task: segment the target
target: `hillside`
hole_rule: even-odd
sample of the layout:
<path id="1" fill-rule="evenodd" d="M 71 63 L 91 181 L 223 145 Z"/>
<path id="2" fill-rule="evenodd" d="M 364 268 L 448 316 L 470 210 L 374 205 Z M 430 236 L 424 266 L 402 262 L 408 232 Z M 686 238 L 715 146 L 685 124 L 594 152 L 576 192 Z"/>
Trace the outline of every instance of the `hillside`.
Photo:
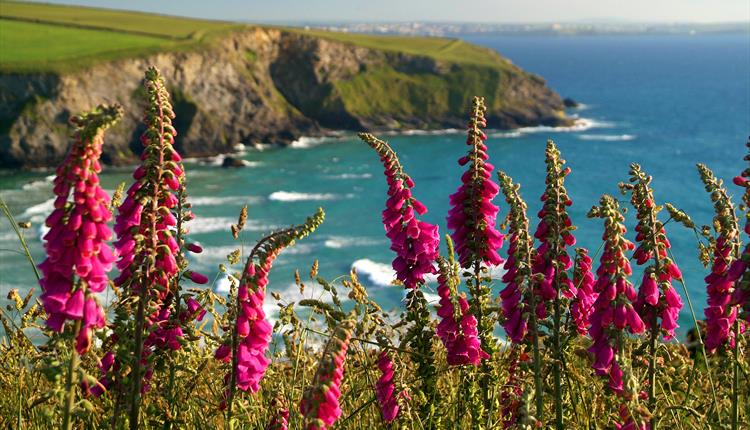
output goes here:
<path id="1" fill-rule="evenodd" d="M 125 107 L 126 117 L 111 133 L 103 160 L 110 163 L 132 162 L 139 147 L 134 142 L 144 101 L 138 88 L 143 70 L 152 63 L 162 70 L 173 92 L 178 122 L 178 148 L 188 156 L 204 156 L 229 151 L 236 143 L 288 143 L 302 135 L 319 135 L 331 130 L 369 130 L 460 127 L 471 96 L 481 94 L 487 98 L 489 127 L 503 129 L 535 125 L 558 125 L 567 123 L 560 97 L 546 86 L 543 79 L 525 72 L 490 50 L 453 39 L 360 35 L 293 28 L 265 27 L 109 10 L 0 1 L 0 167 L 52 166 L 60 161 L 68 146 L 67 116 L 105 101 L 117 101 Z"/>

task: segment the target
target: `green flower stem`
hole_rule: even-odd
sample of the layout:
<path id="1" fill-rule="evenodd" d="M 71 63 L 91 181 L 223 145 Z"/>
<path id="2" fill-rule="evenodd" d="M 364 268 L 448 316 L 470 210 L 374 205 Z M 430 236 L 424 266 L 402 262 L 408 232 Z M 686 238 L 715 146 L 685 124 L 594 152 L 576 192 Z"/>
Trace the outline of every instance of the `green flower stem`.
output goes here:
<path id="1" fill-rule="evenodd" d="M 732 394 L 732 430 L 739 430 L 739 367 L 740 365 L 739 360 L 740 336 L 740 319 L 738 315 L 735 322 L 734 327 L 735 345 L 733 353 L 733 371 Z"/>
<path id="2" fill-rule="evenodd" d="M 73 375 L 76 373 L 79 361 L 79 356 L 74 344 L 71 353 L 66 380 L 66 400 L 63 418 L 62 429 L 67 430 L 72 429 L 72 416 L 75 400 L 75 385 L 73 382 Z M 77 320 L 74 326 L 74 333 L 78 333 L 80 330 L 82 325 L 81 320 Z"/>
<path id="3" fill-rule="evenodd" d="M 541 358 L 539 345 L 538 326 L 536 311 L 535 295 L 533 292 L 529 295 L 530 305 L 530 328 L 532 336 L 533 361 L 536 409 L 535 417 L 539 422 L 544 422 L 543 390 L 541 374 Z M 532 288 L 531 283 L 528 288 Z"/>

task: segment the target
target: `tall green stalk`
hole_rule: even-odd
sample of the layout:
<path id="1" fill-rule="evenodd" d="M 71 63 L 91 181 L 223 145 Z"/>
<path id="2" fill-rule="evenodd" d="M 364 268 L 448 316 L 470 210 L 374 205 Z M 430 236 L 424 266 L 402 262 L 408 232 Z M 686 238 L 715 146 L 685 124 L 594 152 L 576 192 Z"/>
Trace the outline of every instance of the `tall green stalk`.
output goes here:
<path id="1" fill-rule="evenodd" d="M 494 346 L 491 331 L 488 334 L 488 325 L 484 311 L 486 296 L 481 285 L 482 278 L 481 273 L 481 261 L 477 260 L 474 265 L 474 291 L 472 295 L 475 299 L 476 305 L 475 316 L 477 319 L 481 345 L 482 349 L 490 354 L 491 357 L 494 352 Z M 490 384 L 490 368 L 486 361 L 483 361 L 481 365 L 481 376 L 480 383 L 482 390 L 482 400 L 484 407 L 482 412 L 485 413 L 490 409 L 489 388 Z M 476 417 L 479 423 L 482 421 L 482 417 Z"/>
<path id="2" fill-rule="evenodd" d="M 655 413 L 656 405 L 656 373 L 657 345 L 660 329 L 657 323 L 657 314 L 654 310 L 650 323 L 651 327 L 650 333 L 648 379 L 649 383 L 648 392 L 648 408 L 651 414 L 651 418 L 650 422 L 651 430 L 657 430 L 658 423 L 657 414 Z M 656 214 L 653 209 L 650 214 L 650 219 L 651 225 L 654 266 L 657 273 L 661 273 L 660 244 L 657 238 L 657 223 Z"/>
<path id="3" fill-rule="evenodd" d="M 146 298 L 145 289 L 141 285 L 136 314 L 136 326 L 134 336 L 134 347 L 132 361 L 132 378 L 131 391 L 129 401 L 129 426 L 131 430 L 138 430 L 139 415 L 140 411 L 141 373 L 142 368 L 141 363 L 144 342 L 143 338 L 143 334 L 145 315 L 145 304 Z"/>
<path id="4" fill-rule="evenodd" d="M 700 325 L 699 325 L 689 293 L 685 283 L 683 279 L 677 280 L 681 285 L 686 298 L 693 322 L 694 327 L 705 363 L 706 364 L 707 376 L 711 390 L 712 400 L 714 408 L 717 404 L 716 390 L 713 381 L 712 373 L 710 365 L 708 361 Z M 671 250 L 667 249 L 671 259 L 676 262 Z M 719 418 L 721 420 L 720 415 Z"/>
<path id="5" fill-rule="evenodd" d="M 739 361 L 740 335 L 740 319 L 738 316 L 735 321 L 734 327 L 735 345 L 733 353 L 733 371 L 732 394 L 732 430 L 739 430 L 739 375 L 740 371 L 739 366 L 740 366 Z"/>
<path id="6" fill-rule="evenodd" d="M 655 413 L 656 401 L 655 397 L 656 389 L 656 369 L 655 365 L 657 357 L 657 346 L 659 330 L 657 323 L 657 317 L 655 312 L 651 321 L 651 330 L 649 344 L 649 355 L 648 378 L 649 387 L 648 388 L 648 408 L 651 414 L 650 426 L 652 430 L 656 430 L 658 423 L 657 414 Z"/>
<path id="7" fill-rule="evenodd" d="M 71 351 L 71 356 L 69 363 L 66 379 L 66 400 L 63 418 L 62 428 L 65 430 L 72 430 L 72 415 L 75 402 L 75 389 L 76 385 L 73 383 L 74 375 L 77 371 L 79 360 L 79 356 L 75 346 L 75 339 Z M 73 333 L 79 333 L 81 326 L 81 321 L 79 318 L 75 324 Z"/>
<path id="8" fill-rule="evenodd" d="M 561 374 L 562 354 L 560 342 L 561 316 L 559 290 L 557 290 L 558 292 L 554 302 L 554 337 L 553 335 L 555 358 L 553 364 L 554 390 L 555 402 L 555 416 L 556 428 L 559 430 L 564 430 L 563 421 L 562 392 Z"/>
<path id="9" fill-rule="evenodd" d="M 236 319 L 241 305 L 238 293 L 238 288 L 233 282 L 230 291 L 230 296 L 233 303 L 233 310 L 231 313 L 231 359 L 230 384 L 227 399 L 227 416 L 226 429 L 233 429 L 232 416 L 233 418 L 233 404 L 237 375 L 237 366 L 238 360 L 237 356 L 238 342 L 237 324 Z M 252 254 L 248 260 L 248 264 L 252 264 Z M 246 268 L 243 273 L 247 272 Z"/>
<path id="10" fill-rule="evenodd" d="M 560 283 L 559 281 L 560 265 L 555 261 L 554 291 L 555 290 L 553 325 L 554 358 L 553 367 L 554 389 L 555 415 L 555 424 L 557 430 L 564 430 L 563 421 L 562 390 L 561 374 L 562 358 L 562 354 L 560 341 L 561 333 Z M 556 257 L 560 255 L 559 239 L 561 235 L 559 228 L 561 221 L 559 218 L 559 212 L 556 212 L 557 218 L 555 223 L 556 231 L 554 244 Z M 560 204 L 560 194 L 556 191 L 556 207 L 559 208 Z"/>
<path id="11" fill-rule="evenodd" d="M 529 295 L 530 309 L 530 329 L 532 336 L 533 363 L 535 392 L 536 412 L 535 417 L 539 422 L 544 422 L 543 389 L 541 374 L 541 358 L 539 345 L 538 324 L 536 312 L 535 294 L 533 292 Z M 528 288 L 532 288 L 531 282 Z"/>

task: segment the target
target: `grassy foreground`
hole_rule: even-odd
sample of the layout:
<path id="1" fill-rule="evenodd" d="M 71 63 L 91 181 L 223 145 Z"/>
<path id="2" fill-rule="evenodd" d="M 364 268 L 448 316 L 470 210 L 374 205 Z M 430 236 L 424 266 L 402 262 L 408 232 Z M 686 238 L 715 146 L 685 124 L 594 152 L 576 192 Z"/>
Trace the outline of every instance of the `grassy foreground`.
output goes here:
<path id="1" fill-rule="evenodd" d="M 30 224 L 16 221 L 0 199 L 1 208 L 38 278 L 41 294 L 9 292 L 0 316 L 5 335 L 0 342 L 0 426 L 15 429 L 202 429 L 206 428 L 287 430 L 366 429 L 615 429 L 619 430 L 698 429 L 741 429 L 750 416 L 746 321 L 750 306 L 750 246 L 743 249 L 738 217 L 726 188 L 704 164 L 698 169 L 715 208 L 714 228 L 696 229 L 688 215 L 667 203 L 656 205 L 650 178 L 634 163 L 621 189 L 637 212 L 636 245 L 625 238 L 625 214 L 614 197 L 605 194 L 587 216 L 604 220 L 603 246 L 591 255 L 575 245 L 564 178 L 571 172 L 552 140 L 546 144 L 547 172 L 538 228 L 532 237 L 527 207 L 511 177 L 498 170 L 497 177 L 505 199 L 502 219 L 493 200 L 499 192 L 487 156 L 483 98 L 474 97 L 468 129 L 469 153 L 458 162 L 468 167 L 457 192 L 452 195 L 444 253 L 437 227 L 417 219 L 428 210 L 411 193 L 414 184 L 390 145 L 368 133 L 359 136 L 382 161 L 389 188 L 382 220 L 394 254 L 394 295 L 407 288 L 400 316 L 384 311 L 352 272 L 330 281 L 319 276 L 317 260 L 307 273 L 293 275 L 301 296 L 290 303 L 266 289 L 273 262 L 283 251 L 313 233 L 326 219 L 322 208 L 297 225 L 271 232 L 251 247 L 242 238 L 249 211 L 244 206 L 231 230 L 231 252 L 219 269 L 230 277 L 229 295 L 220 295 L 205 287 L 209 278 L 190 269 L 189 253 L 199 259 L 204 250 L 190 239 L 191 209 L 184 165 L 173 145 L 175 115 L 160 71 L 149 67 L 144 84 L 149 103 L 144 112 L 143 158 L 126 193 L 124 182 L 111 198 L 101 188 L 98 176 L 105 131 L 124 115 L 120 105 L 102 106 L 72 118 L 74 142 L 54 181 L 55 208 L 46 220 L 45 260 L 37 266 L 28 252 L 23 234 Z M 705 325 L 698 323 L 678 266 L 669 256 L 666 223 L 673 222 L 700 235 L 705 265 L 712 265 Z M 683 293 L 694 319 L 696 338 L 686 345 L 672 341 Z M 439 304 L 432 310 L 422 291 L 431 275 L 437 275 Z M 750 206 L 750 167 L 733 181 L 746 190 L 742 200 Z M 631 261 L 659 278 L 633 279 Z M 277 305 L 279 317 L 271 326 L 268 305 Z M 492 279 L 490 268 L 504 268 L 501 280 Z M 111 304 L 98 301 L 104 291 L 115 295 Z M 41 345 L 30 340 L 33 331 L 47 340 Z M 508 342 L 493 334 L 502 325 Z M 670 217 L 660 222 L 662 208 Z"/>

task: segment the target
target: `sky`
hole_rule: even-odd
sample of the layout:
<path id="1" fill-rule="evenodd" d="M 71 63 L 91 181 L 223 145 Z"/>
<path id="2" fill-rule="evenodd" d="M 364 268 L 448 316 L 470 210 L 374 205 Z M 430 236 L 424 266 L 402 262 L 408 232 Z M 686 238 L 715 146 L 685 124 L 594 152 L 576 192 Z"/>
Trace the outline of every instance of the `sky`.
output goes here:
<path id="1" fill-rule="evenodd" d="M 387 22 L 420 21 L 506 23 L 552 23 L 585 22 L 608 23 L 643 22 L 729 22 L 750 21 L 750 0 L 243 0 L 211 0 L 207 1 L 185 0 L 43 0 L 48 3 L 72 4 L 113 8 L 213 19 L 256 22 Z"/>

